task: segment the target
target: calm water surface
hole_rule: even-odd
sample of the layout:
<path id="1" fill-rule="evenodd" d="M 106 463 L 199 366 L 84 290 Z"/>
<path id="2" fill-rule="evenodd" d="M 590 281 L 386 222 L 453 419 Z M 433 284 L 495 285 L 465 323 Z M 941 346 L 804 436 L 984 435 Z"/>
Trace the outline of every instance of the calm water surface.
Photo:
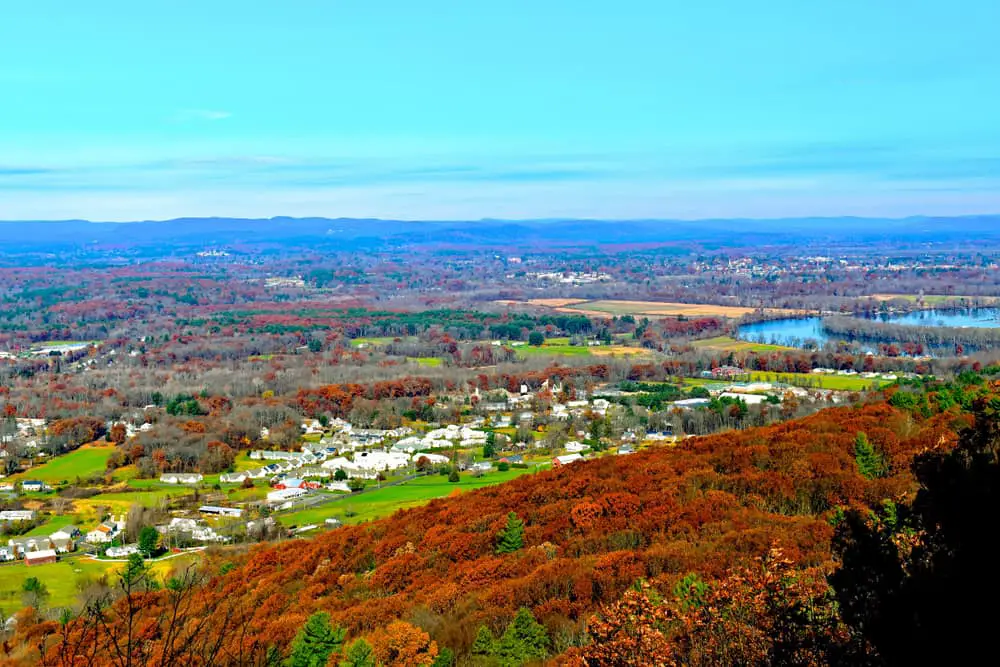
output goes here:
<path id="1" fill-rule="evenodd" d="M 775 320 L 744 325 L 738 328 L 738 337 L 744 340 L 796 347 L 822 346 L 831 339 L 822 329 L 820 317 L 808 317 Z M 961 327 L 1000 328 L 1000 308 L 979 308 L 963 310 L 923 310 L 901 315 L 885 316 L 876 318 L 880 321 L 903 325 Z"/>

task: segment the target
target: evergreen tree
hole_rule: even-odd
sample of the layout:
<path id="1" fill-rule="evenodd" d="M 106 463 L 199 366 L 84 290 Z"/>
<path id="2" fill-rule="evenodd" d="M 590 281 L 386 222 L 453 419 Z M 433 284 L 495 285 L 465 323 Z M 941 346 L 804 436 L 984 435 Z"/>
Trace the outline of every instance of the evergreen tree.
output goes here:
<path id="1" fill-rule="evenodd" d="M 854 453 L 860 474 L 867 479 L 873 479 L 881 477 L 885 474 L 885 465 L 881 456 L 874 448 L 867 438 L 866 434 L 862 433 L 858 433 L 855 442 Z"/>
<path id="2" fill-rule="evenodd" d="M 522 607 L 495 646 L 493 655 L 504 665 L 520 665 L 531 660 L 542 659 L 548 654 L 549 639 L 545 628 L 536 621 L 530 610 Z"/>
<path id="3" fill-rule="evenodd" d="M 310 616 L 293 641 L 291 654 L 285 665 L 289 667 L 325 667 L 330 656 L 341 649 L 344 641 L 345 629 L 330 626 L 330 615 L 325 612 L 316 612 Z"/>
<path id="4" fill-rule="evenodd" d="M 496 454 L 496 436 L 495 432 L 491 431 L 487 433 L 485 444 L 483 448 L 483 455 L 484 459 L 492 459 Z"/>
<path id="5" fill-rule="evenodd" d="M 448 481 L 451 483 L 456 483 L 460 481 L 460 477 L 457 468 L 453 467 L 449 474 Z"/>
<path id="6" fill-rule="evenodd" d="M 488 656 L 493 654 L 495 642 L 495 638 L 487 626 L 479 626 L 476 637 L 471 649 L 472 655 Z"/>
<path id="7" fill-rule="evenodd" d="M 445 648 L 441 648 L 439 653 L 430 667 L 453 667 L 455 660 L 455 656 L 453 651 L 446 647 Z"/>
<path id="8" fill-rule="evenodd" d="M 515 552 L 524 547 L 524 524 L 513 511 L 508 514 L 506 526 L 497 534 L 497 544 L 495 550 L 497 554 L 506 554 Z"/>
<path id="9" fill-rule="evenodd" d="M 157 550 L 159 539 L 159 534 L 155 528 L 151 526 L 145 526 L 140 530 L 138 541 L 138 548 L 141 554 L 147 558 L 151 557 Z"/>
<path id="10" fill-rule="evenodd" d="M 348 476 L 346 472 L 343 469 L 339 468 L 334 472 L 334 479 L 337 481 L 343 481 L 347 480 Z"/>
<path id="11" fill-rule="evenodd" d="M 359 638 L 351 644 L 346 653 L 345 660 L 340 663 L 340 667 L 375 667 L 376 663 L 372 646 L 364 638 Z"/>

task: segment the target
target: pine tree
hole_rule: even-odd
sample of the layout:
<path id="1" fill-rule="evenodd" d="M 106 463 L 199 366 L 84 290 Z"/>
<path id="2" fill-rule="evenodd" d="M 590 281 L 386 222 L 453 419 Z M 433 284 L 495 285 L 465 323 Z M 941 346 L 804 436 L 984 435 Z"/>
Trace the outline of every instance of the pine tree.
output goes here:
<path id="1" fill-rule="evenodd" d="M 457 483 L 460 481 L 460 477 L 457 468 L 453 467 L 449 475 L 448 479 L 449 483 Z"/>
<path id="2" fill-rule="evenodd" d="M 453 667 L 455 660 L 455 656 L 453 651 L 446 647 L 441 649 L 431 666 L 432 667 Z"/>
<path id="3" fill-rule="evenodd" d="M 495 642 L 495 638 L 487 626 L 479 626 L 476 637 L 471 649 L 473 655 L 487 656 L 493 653 Z"/>
<path id="4" fill-rule="evenodd" d="M 506 526 L 497 534 L 497 544 L 495 550 L 497 554 L 506 554 L 515 552 L 524 547 L 524 524 L 513 511 L 508 514 Z"/>
<path id="5" fill-rule="evenodd" d="M 293 641 L 291 654 L 286 664 L 290 667 L 325 667 L 330 656 L 341 649 L 345 635 L 345 630 L 341 628 L 335 628 L 330 625 L 330 615 L 325 612 L 316 612 L 310 616 Z"/>
<path id="6" fill-rule="evenodd" d="M 873 479 L 881 477 L 885 474 L 885 465 L 881 456 L 874 448 L 867 438 L 866 434 L 862 433 L 857 434 L 854 450 L 855 458 L 860 474 L 867 479 Z"/>
<path id="7" fill-rule="evenodd" d="M 345 660 L 340 663 L 340 667 L 375 667 L 376 663 L 372 646 L 364 638 L 359 638 L 351 644 L 346 653 Z"/>
<path id="8" fill-rule="evenodd" d="M 496 453 L 496 436 L 495 432 L 491 431 L 487 433 L 486 440 L 483 449 L 483 457 L 488 460 L 494 457 Z"/>
<path id="9" fill-rule="evenodd" d="M 549 639 L 545 628 L 536 621 L 530 610 L 522 607 L 517 613 L 496 645 L 494 651 L 494 655 L 503 665 L 519 665 L 534 659 L 543 659 L 548 653 Z"/>

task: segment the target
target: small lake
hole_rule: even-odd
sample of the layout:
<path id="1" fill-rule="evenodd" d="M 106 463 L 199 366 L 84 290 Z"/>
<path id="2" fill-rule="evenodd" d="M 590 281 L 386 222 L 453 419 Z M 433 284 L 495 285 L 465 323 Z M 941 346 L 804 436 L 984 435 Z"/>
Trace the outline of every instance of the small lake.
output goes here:
<path id="1" fill-rule="evenodd" d="M 923 326 L 989 328 L 1000 328 L 1000 308 L 978 308 L 965 310 L 923 310 L 895 316 L 879 317 L 879 321 L 883 321 L 903 325 Z"/>
<path id="2" fill-rule="evenodd" d="M 803 348 L 808 347 L 822 347 L 830 338 L 822 329 L 822 321 L 820 317 L 807 317 L 803 318 L 780 319 L 758 322 L 740 326 L 737 331 L 737 337 L 743 340 L 754 342 Z"/>
<path id="3" fill-rule="evenodd" d="M 737 333 L 738 338 L 748 341 L 802 348 L 821 347 L 832 338 L 822 330 L 822 319 L 818 317 L 806 317 L 765 321 L 740 326 Z M 978 308 L 963 310 L 922 310 L 900 315 L 881 316 L 875 319 L 893 324 L 919 326 L 960 327 L 1000 328 L 1000 308 Z"/>

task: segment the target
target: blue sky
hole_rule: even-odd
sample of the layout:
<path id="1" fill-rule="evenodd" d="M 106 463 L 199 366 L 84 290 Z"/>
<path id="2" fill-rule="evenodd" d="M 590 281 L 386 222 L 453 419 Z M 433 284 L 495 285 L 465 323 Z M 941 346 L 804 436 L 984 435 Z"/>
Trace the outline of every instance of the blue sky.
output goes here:
<path id="1" fill-rule="evenodd" d="M 548 0 L 293 0 L 288 2 L 213 0 L 100 0 L 7 2 L 0 25 L 0 219 L 159 219 L 190 215 L 270 216 L 277 215 L 373 216 L 415 219 L 562 217 L 665 217 L 953 214 L 1000 211 L 1000 3 L 995 0 L 786 2 L 627 0 L 611 2 Z"/>

